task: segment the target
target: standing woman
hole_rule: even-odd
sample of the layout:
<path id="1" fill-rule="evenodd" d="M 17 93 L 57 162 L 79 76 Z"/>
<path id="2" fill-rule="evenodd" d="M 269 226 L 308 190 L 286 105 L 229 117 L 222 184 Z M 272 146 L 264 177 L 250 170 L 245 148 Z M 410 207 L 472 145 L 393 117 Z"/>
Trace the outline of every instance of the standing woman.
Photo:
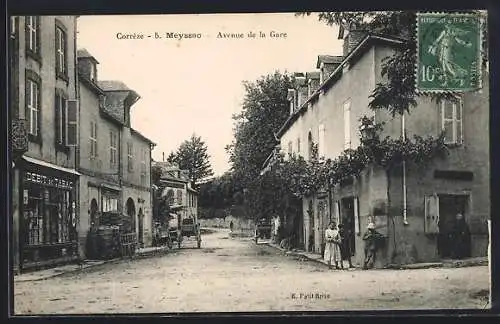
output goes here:
<path id="1" fill-rule="evenodd" d="M 339 260 L 341 263 L 341 253 L 340 248 L 341 238 L 335 222 L 331 222 L 329 226 L 325 231 L 325 238 L 326 242 L 324 258 L 328 263 L 330 270 L 332 267 L 332 260 L 335 264 L 335 268 L 339 270 Z"/>

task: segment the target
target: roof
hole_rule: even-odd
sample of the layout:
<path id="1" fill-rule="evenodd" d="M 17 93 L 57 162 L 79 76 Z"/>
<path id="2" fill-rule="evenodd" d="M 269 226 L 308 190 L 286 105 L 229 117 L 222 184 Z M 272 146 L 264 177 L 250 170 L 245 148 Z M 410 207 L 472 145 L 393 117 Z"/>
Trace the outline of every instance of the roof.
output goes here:
<path id="1" fill-rule="evenodd" d="M 345 57 L 337 68 L 333 72 L 319 87 L 302 105 L 292 116 L 291 114 L 275 135 L 279 139 L 297 119 L 299 115 L 306 111 L 307 111 L 309 103 L 319 97 L 320 93 L 333 85 L 336 81 L 340 79 L 343 68 L 347 63 L 355 64 L 354 59 L 360 55 L 362 55 L 375 44 L 373 42 L 380 42 L 394 46 L 400 46 L 406 44 L 407 40 L 402 38 L 391 36 L 376 34 L 367 34 L 350 53 L 347 57 Z"/>
<path id="2" fill-rule="evenodd" d="M 320 68 L 320 66 L 321 62 L 329 64 L 339 64 L 343 61 L 343 56 L 322 55 L 318 55 L 317 64 L 316 68 Z"/>
<path id="3" fill-rule="evenodd" d="M 98 81 L 98 83 L 99 87 L 103 89 L 105 91 L 133 91 L 133 90 L 129 88 L 126 84 L 121 81 L 115 80 L 108 80 L 104 81 Z"/>
<path id="4" fill-rule="evenodd" d="M 153 142 L 148 138 L 136 130 L 132 128 L 130 128 L 131 132 L 131 133 L 136 135 L 143 140 L 155 146 L 157 145 L 157 144 Z"/>
<path id="5" fill-rule="evenodd" d="M 306 78 L 309 79 L 320 79 L 320 72 L 315 71 L 313 72 L 307 72 L 306 74 Z"/>
<path id="6" fill-rule="evenodd" d="M 77 50 L 77 58 L 88 58 L 93 59 L 98 65 L 99 63 L 92 54 L 89 53 L 87 49 L 83 48 Z"/>

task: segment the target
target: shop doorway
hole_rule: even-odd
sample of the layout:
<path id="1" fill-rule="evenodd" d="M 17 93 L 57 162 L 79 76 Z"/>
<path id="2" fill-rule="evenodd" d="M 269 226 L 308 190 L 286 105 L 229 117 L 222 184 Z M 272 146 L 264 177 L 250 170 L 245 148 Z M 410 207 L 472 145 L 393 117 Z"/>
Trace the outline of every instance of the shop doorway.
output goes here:
<path id="1" fill-rule="evenodd" d="M 135 218 L 136 214 L 134 200 L 133 202 L 132 198 L 128 198 L 127 202 L 126 203 L 126 207 L 128 219 L 129 227 L 130 232 L 135 232 L 136 226 L 135 222 Z"/>
<path id="2" fill-rule="evenodd" d="M 462 214 L 467 223 L 468 217 L 468 213 L 469 195 L 451 195 L 445 194 L 443 195 L 438 195 L 439 199 L 439 221 L 438 252 L 441 258 L 448 258 L 453 256 L 453 249 L 456 248 L 459 242 L 454 242 L 452 233 L 456 220 L 456 216 L 458 213 Z M 464 242 L 460 242 L 461 244 L 470 245 L 470 237 L 468 238 L 464 238 Z M 470 246 L 465 246 L 466 250 L 470 251 Z M 464 255 L 467 257 L 471 255 Z"/>
<path id="3" fill-rule="evenodd" d="M 355 218 L 354 201 L 354 197 L 350 197 L 341 199 L 341 209 L 342 207 L 341 213 L 340 222 L 344 227 L 345 235 L 347 235 L 348 244 L 349 244 L 352 256 L 354 256 L 355 252 Z"/>
<path id="4" fill-rule="evenodd" d="M 144 243 L 143 239 L 144 237 L 144 232 L 143 234 L 144 228 L 144 217 L 142 208 L 139 209 L 138 218 L 138 242 L 141 247 L 143 247 Z"/>
<path id="5" fill-rule="evenodd" d="M 95 228 L 98 227 L 98 204 L 96 199 L 92 199 L 91 201 L 90 208 L 90 224 L 91 228 Z"/>

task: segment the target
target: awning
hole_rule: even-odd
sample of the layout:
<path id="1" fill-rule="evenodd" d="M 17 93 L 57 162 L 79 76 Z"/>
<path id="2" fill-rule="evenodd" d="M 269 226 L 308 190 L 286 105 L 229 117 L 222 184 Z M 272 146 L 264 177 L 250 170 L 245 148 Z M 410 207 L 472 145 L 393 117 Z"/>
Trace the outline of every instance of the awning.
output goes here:
<path id="1" fill-rule="evenodd" d="M 100 186 L 104 188 L 105 188 L 117 191 L 121 191 L 123 189 L 119 187 L 114 185 L 110 185 L 108 184 L 102 183 Z"/>
<path id="2" fill-rule="evenodd" d="M 50 168 L 64 172 L 69 173 L 80 176 L 81 174 L 74 169 L 67 168 L 54 164 L 40 160 L 30 157 L 23 155 L 22 159 L 27 162 L 31 163 L 45 167 Z"/>

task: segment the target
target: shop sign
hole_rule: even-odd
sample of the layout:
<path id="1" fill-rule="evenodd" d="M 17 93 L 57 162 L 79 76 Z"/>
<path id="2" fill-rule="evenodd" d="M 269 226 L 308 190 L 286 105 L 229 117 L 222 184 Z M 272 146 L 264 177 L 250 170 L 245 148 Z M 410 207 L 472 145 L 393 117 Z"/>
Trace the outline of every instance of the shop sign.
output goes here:
<path id="1" fill-rule="evenodd" d="M 43 175 L 32 172 L 26 172 L 24 177 L 25 181 L 58 188 L 65 189 L 73 189 L 73 182 L 58 178 L 50 176 Z"/>
<path id="2" fill-rule="evenodd" d="M 28 150 L 28 140 L 27 125 L 27 121 L 23 119 L 12 119 L 11 135 L 12 149 L 14 154 L 22 154 Z"/>

